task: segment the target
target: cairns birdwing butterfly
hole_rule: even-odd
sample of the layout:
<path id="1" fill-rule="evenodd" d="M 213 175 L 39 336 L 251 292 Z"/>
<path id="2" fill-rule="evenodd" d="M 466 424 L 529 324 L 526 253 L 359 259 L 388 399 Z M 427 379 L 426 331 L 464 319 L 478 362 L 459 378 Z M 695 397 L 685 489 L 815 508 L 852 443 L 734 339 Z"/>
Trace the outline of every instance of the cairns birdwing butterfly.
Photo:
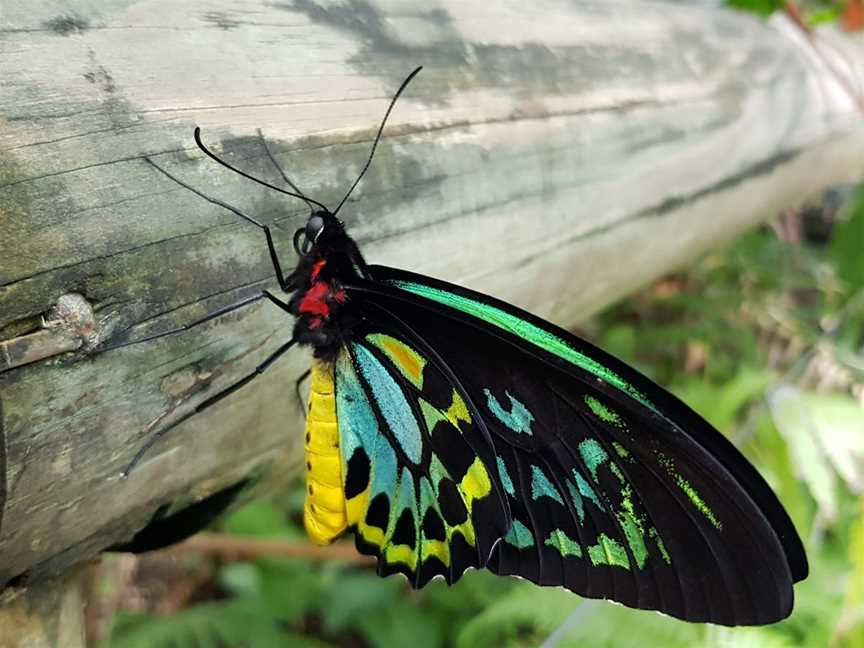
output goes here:
<path id="1" fill-rule="evenodd" d="M 294 234 L 297 267 L 285 276 L 268 226 L 192 187 L 148 159 L 165 176 L 263 230 L 280 289 L 287 300 L 267 290 L 185 326 L 143 338 L 148 340 L 176 333 L 265 298 L 295 318 L 292 336 L 247 376 L 213 396 L 150 438 L 127 466 L 126 476 L 160 435 L 248 383 L 296 344 L 314 349 L 305 437 L 306 467 L 305 525 L 311 540 L 323 544 L 352 531 L 359 551 L 375 556 L 381 575 L 400 572 L 418 589 L 437 575 L 453 584 L 469 566 L 524 577 L 541 585 L 562 586 L 585 597 L 612 599 L 631 607 L 656 610 L 685 620 L 730 625 L 769 624 L 788 616 L 793 606 L 793 585 L 809 572 L 803 546 L 784 508 L 759 473 L 724 436 L 677 398 L 623 362 L 554 325 L 499 300 L 443 281 L 393 268 L 368 264 L 337 215 L 369 166 L 391 110 L 418 68 L 400 85 L 383 118 L 364 168 L 334 210 L 302 193 L 280 168 L 262 136 L 262 146 L 290 189 L 273 185 L 233 167 L 204 146 L 198 128 L 194 138 L 206 155 L 251 180 L 305 201 L 311 210 L 306 225 Z"/>

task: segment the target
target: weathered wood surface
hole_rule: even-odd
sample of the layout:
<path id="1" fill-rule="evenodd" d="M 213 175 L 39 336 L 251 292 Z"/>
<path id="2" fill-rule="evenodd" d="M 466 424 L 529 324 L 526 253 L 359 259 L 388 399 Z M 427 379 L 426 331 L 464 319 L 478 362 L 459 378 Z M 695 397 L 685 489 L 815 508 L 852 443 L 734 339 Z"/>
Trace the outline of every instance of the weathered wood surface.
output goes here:
<path id="1" fill-rule="evenodd" d="M 261 233 L 160 176 L 141 159 L 146 154 L 197 187 L 278 226 L 277 245 L 290 265 L 292 232 L 305 221 L 303 205 L 236 177 L 203 157 L 193 146 L 192 126 L 201 125 L 205 139 L 242 168 L 275 181 L 254 129 L 261 128 L 296 183 L 313 196 L 333 206 L 359 169 L 389 97 L 413 65 L 427 66 L 396 108 L 372 169 L 342 214 L 371 262 L 401 266 L 485 290 L 566 326 L 649 280 L 685 263 L 748 226 L 838 181 L 857 177 L 864 166 L 864 127 L 852 104 L 787 36 L 744 15 L 684 5 L 625 1 L 469 3 L 445 0 L 413 9 L 383 2 L 111 0 L 107 2 L 4 0 L 0 20 L 0 335 L 8 369 L 0 375 L 0 486 L 0 584 L 22 574 L 37 580 L 132 535 L 163 505 L 181 506 L 261 469 L 277 482 L 293 475 L 302 443 L 292 384 L 309 359 L 299 351 L 235 396 L 184 424 L 158 444 L 126 482 L 117 475 L 150 431 L 246 372 L 289 336 L 291 322 L 270 305 L 257 305 L 179 336 L 99 354 L 89 352 L 98 339 L 121 340 L 176 326 L 266 286 L 275 286 Z M 92 323 L 81 310 L 33 339 L 61 295 L 80 294 L 94 313 Z"/>
<path id="2" fill-rule="evenodd" d="M 0 595 L 0 648 L 84 648 L 85 644 L 82 610 L 83 603 L 79 580 L 80 569 L 73 569 L 57 577 L 45 579 L 28 587 L 7 587 Z"/>

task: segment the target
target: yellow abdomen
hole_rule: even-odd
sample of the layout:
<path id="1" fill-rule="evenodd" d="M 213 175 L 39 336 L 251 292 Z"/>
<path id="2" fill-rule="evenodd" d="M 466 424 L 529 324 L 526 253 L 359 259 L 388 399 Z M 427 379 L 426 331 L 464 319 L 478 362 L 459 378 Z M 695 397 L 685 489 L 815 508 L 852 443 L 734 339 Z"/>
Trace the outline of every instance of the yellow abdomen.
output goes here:
<path id="1" fill-rule="evenodd" d="M 313 359 L 311 371 L 311 383 L 308 412 L 306 422 L 305 451 L 307 471 L 304 511 L 304 525 L 311 540 L 319 544 L 327 544 L 343 533 L 347 527 L 346 508 L 344 497 L 334 383 L 333 366 Z"/>

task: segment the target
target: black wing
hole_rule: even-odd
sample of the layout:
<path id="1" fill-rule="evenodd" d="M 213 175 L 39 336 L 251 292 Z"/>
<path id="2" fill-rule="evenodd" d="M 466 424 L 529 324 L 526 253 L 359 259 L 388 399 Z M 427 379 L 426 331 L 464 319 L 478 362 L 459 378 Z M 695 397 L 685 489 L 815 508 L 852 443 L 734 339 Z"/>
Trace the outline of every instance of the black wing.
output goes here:
<path id="1" fill-rule="evenodd" d="M 683 619 L 734 625 L 771 623 L 787 616 L 793 605 L 792 583 L 807 576 L 807 563 L 801 542 L 784 509 L 759 474 L 728 440 L 675 397 L 620 361 L 554 326 L 497 300 L 419 275 L 373 265 L 372 280 L 349 287 L 349 295 L 364 315 L 364 322 L 354 336 L 359 346 L 368 346 L 369 336 L 384 335 L 405 342 L 427 360 L 428 381 L 418 387 L 401 382 L 401 389 L 444 410 L 453 392 L 463 398 L 472 415 L 470 447 L 481 460 L 504 502 L 488 509 L 498 516 L 497 524 L 474 524 L 478 547 L 492 547 L 484 565 L 496 573 L 517 574 L 544 585 L 561 585 L 584 596 L 612 599 L 633 607 L 655 609 Z M 466 464 L 446 443 L 427 444 L 445 465 Z M 424 439 L 434 439 L 435 427 L 423 430 Z"/>

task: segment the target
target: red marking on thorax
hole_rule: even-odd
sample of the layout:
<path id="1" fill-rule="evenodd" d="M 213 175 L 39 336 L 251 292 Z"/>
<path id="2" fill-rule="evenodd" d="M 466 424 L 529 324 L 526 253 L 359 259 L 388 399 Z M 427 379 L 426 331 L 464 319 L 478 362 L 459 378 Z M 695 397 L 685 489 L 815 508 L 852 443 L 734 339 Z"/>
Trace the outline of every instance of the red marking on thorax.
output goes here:
<path id="1" fill-rule="evenodd" d="M 320 273 L 321 269 L 322 269 L 326 262 L 324 259 L 320 259 L 313 264 L 311 275 L 312 280 L 315 281 Z"/>
<path id="2" fill-rule="evenodd" d="M 327 300 L 330 290 L 329 284 L 323 281 L 317 281 L 311 286 L 303 296 L 299 305 L 299 311 L 304 314 L 315 315 L 324 317 L 328 317 L 330 313 L 330 309 Z"/>
<path id="3" fill-rule="evenodd" d="M 299 306 L 299 313 L 310 316 L 309 326 L 314 329 L 322 326 L 324 322 L 331 315 L 331 301 L 340 304 L 345 303 L 347 296 L 345 290 L 340 288 L 335 290 L 329 282 L 319 278 L 321 271 L 326 263 L 323 258 L 313 263 L 311 274 L 312 283 L 301 299 Z"/>

